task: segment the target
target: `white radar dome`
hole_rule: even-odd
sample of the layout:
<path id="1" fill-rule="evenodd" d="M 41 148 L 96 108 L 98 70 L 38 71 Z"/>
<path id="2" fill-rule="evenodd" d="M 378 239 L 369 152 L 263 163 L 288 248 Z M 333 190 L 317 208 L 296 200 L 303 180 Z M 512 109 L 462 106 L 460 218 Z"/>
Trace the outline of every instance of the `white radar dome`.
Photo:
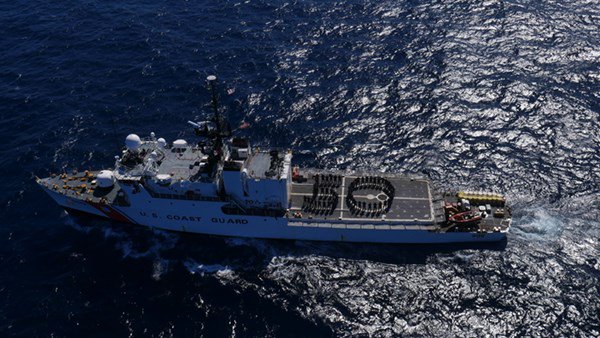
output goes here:
<path id="1" fill-rule="evenodd" d="M 165 139 L 163 138 L 159 138 L 157 141 L 158 146 L 160 149 L 164 149 L 166 147 L 166 143 L 167 144 Z"/>
<path id="2" fill-rule="evenodd" d="M 161 185 L 165 186 L 170 184 L 172 179 L 170 175 L 166 174 L 160 174 L 156 175 L 156 180 L 159 185 Z"/>
<path id="3" fill-rule="evenodd" d="M 131 134 L 126 137 L 125 144 L 128 150 L 135 151 L 137 151 L 141 145 L 141 140 L 139 136 L 135 134 Z"/>
<path id="4" fill-rule="evenodd" d="M 173 142 L 173 148 L 179 149 L 184 148 L 186 148 L 188 144 L 187 143 L 186 141 L 182 139 L 179 139 Z"/>
<path id="5" fill-rule="evenodd" d="M 108 188 L 113 186 L 115 181 L 115 178 L 112 171 L 107 170 L 103 170 L 98 173 L 98 174 L 96 178 L 96 182 L 98 187 L 103 188 Z"/>

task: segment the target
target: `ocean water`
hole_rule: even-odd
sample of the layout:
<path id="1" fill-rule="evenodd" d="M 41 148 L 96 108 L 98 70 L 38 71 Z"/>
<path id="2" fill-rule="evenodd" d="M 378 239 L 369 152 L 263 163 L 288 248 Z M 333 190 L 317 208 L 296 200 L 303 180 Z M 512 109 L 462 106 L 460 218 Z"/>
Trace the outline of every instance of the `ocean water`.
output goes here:
<path id="1" fill-rule="evenodd" d="M 600 2 L 583 0 L 565 1 L 254 1 L 16 1 L 0 3 L 0 178 L 0 336 L 260 336 L 478 336 L 483 335 L 600 336 Z M 203 79 L 211 73 L 219 76 L 223 108 L 234 125 L 246 120 L 252 127 L 239 132 L 259 145 L 290 146 L 296 151 L 295 162 L 304 166 L 425 173 L 444 187 L 489 188 L 506 193 L 514 209 L 514 225 L 506 244 L 479 247 L 364 245 L 217 238 L 154 231 L 102 220 L 82 220 L 69 217 L 34 184 L 34 177 L 68 169 L 110 167 L 127 133 L 193 139 L 193 132 L 184 122 L 207 114 L 209 98 Z"/>

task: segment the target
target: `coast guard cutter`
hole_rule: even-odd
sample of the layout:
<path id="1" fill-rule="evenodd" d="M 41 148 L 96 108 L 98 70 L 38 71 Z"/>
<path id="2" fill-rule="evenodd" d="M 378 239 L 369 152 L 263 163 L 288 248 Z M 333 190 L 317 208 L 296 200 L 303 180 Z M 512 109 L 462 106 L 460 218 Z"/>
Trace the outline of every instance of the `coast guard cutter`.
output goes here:
<path id="1" fill-rule="evenodd" d="M 134 134 L 127 136 L 123 152 L 117 157 L 113 168 L 104 170 L 60 173 L 36 181 L 56 202 L 70 213 L 95 215 L 123 222 L 176 231 L 228 236 L 303 240 L 402 243 L 435 243 L 497 241 L 505 239 L 511 224 L 511 216 L 504 197 L 497 193 L 473 191 L 438 191 L 429 179 L 388 173 L 333 171 L 299 168 L 292 163 L 292 151 L 279 149 L 255 149 L 245 139 L 233 137 L 230 129 L 218 111 L 214 76 L 208 76 L 208 83 L 211 90 L 214 115 L 208 122 L 191 122 L 201 142 L 190 143 L 180 138 L 170 144 L 162 138 L 156 138 L 154 133 L 143 139 Z"/>

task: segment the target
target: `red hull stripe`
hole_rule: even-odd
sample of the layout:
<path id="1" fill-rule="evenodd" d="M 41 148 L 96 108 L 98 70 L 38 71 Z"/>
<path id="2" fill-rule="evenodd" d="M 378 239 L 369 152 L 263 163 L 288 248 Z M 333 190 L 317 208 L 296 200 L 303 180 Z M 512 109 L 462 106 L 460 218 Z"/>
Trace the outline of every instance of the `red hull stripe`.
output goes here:
<path id="1" fill-rule="evenodd" d="M 101 212 L 107 217 L 120 222 L 131 223 L 135 223 L 134 221 L 117 211 L 117 210 L 106 204 L 101 204 L 92 202 L 88 202 L 88 204 L 89 204 Z"/>
<path id="2" fill-rule="evenodd" d="M 135 224 L 138 224 L 133 219 L 129 217 L 125 214 L 116 209 L 117 208 L 111 208 L 114 212 L 118 214 L 122 217 L 127 219 L 127 222 Z"/>

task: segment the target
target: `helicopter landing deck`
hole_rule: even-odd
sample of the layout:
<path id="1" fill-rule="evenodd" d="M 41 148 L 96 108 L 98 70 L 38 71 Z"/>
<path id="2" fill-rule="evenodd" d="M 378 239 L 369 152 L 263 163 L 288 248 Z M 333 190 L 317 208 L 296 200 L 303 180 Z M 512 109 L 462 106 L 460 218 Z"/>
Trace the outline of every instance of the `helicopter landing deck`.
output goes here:
<path id="1" fill-rule="evenodd" d="M 344 220 L 352 221 L 379 220 L 393 222 L 403 222 L 434 223 L 434 215 L 431 191 L 428 181 L 401 177 L 369 176 L 346 176 L 339 174 L 320 175 L 316 174 L 305 178 L 302 182 L 293 182 L 291 193 L 291 213 L 297 217 L 313 219 Z"/>

